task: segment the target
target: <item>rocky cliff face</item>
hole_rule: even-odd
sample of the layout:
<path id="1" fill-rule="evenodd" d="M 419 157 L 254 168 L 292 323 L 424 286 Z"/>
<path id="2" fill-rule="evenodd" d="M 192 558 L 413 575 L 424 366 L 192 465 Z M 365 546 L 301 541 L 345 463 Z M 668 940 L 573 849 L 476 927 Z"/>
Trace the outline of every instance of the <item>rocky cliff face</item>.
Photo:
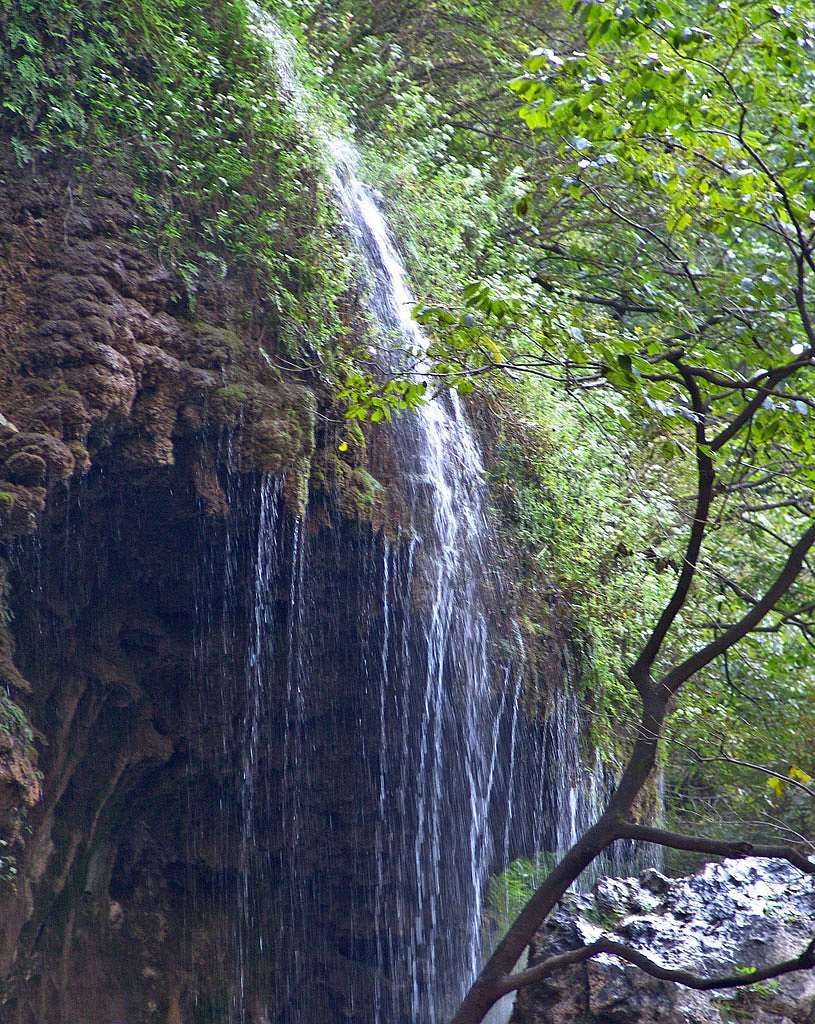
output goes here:
<path id="1" fill-rule="evenodd" d="M 579 715 L 572 700 L 550 729 L 534 717 L 573 669 L 566 621 L 552 604 L 524 681 L 536 714 L 526 715 L 506 602 L 495 601 L 496 573 L 466 583 L 485 590 L 476 635 L 438 615 L 432 584 L 438 549 L 417 539 L 433 489 L 387 430 L 356 431 L 351 449 L 340 453 L 330 384 L 283 353 L 274 310 L 249 278 L 200 280 L 195 303 L 182 282 L 135 242 L 131 182 L 116 173 L 81 188 L 56 169 L 26 176 L 8 167 L 0 183 L 0 235 L 5 251 L 0 278 L 0 1019 L 11 1024 L 225 1024 L 371 1024 L 413 1024 L 417 992 L 434 993 L 434 958 L 402 951 L 424 947 L 436 913 L 424 891 L 444 902 L 447 927 L 432 934 L 447 950 L 441 987 L 453 1001 L 479 920 L 470 918 L 472 835 L 466 826 L 430 853 L 444 829 L 425 825 L 430 804 L 452 828 L 473 811 L 473 771 L 489 770 L 489 798 L 477 809 L 494 833 L 482 854 L 510 859 L 559 845 L 561 825 L 571 828 L 580 776 Z M 477 704 L 495 760 L 470 753 L 480 723 L 456 713 L 470 700 L 471 662 L 446 646 L 451 634 L 477 652 L 485 687 Z M 416 529 L 404 544 L 393 544 L 405 507 L 401 485 L 416 498 Z M 416 792 L 428 748 L 411 740 L 433 736 L 433 790 Z M 362 318 L 359 296 L 347 296 L 346 333 L 353 340 Z"/>
<path id="2" fill-rule="evenodd" d="M 194 313 L 182 282 L 129 240 L 136 221 L 131 200 L 132 182 L 113 173 L 78 198 L 58 172 L 29 178 L 9 170 L 0 186 L 4 256 L 0 289 L 3 298 L 0 325 L 0 445 L 0 529 L 6 537 L 33 531 L 51 488 L 63 481 L 78 479 L 113 453 L 117 465 L 136 469 L 175 467 L 212 513 L 223 512 L 223 499 L 212 473 L 212 453 L 205 450 L 222 429 L 238 427 L 234 459 L 239 468 L 289 473 L 301 488 L 315 450 L 315 388 L 285 380 L 272 362 L 276 344 L 274 317 L 245 282 L 211 280 L 198 293 Z"/>
<path id="3" fill-rule="evenodd" d="M 244 664 L 225 656 L 224 636 L 239 650 L 251 617 L 251 596 L 239 581 L 225 598 L 229 539 L 242 531 L 248 552 L 256 548 L 258 475 L 271 472 L 281 480 L 285 509 L 299 512 L 310 494 L 314 523 L 368 537 L 372 520 L 381 523 L 389 494 L 374 477 L 388 468 L 368 464 L 364 440 L 343 458 L 318 413 L 329 409 L 331 396 L 319 380 L 279 370 L 275 316 L 247 279 L 203 281 L 194 309 L 182 282 L 130 239 L 134 218 L 129 180 L 114 174 L 81 192 L 57 171 L 25 175 L 7 166 L 0 178 L 0 414 L 0 520 L 2 587 L 0 651 L 0 1019 L 11 1024 L 49 1024 L 82 1018 L 84 1024 L 116 1020 L 177 1022 L 192 973 L 218 978 L 218 963 L 230 955 L 217 898 L 193 921 L 190 886 L 215 894 L 235 872 L 235 838 L 190 844 L 190 834 L 201 836 L 235 766 L 224 755 L 224 739 L 245 710 Z M 210 1021 L 223 996 L 214 980 L 196 1011 L 195 1021 Z M 201 631 L 203 590 L 213 629 Z M 208 678 L 231 696 L 222 703 Z"/>
<path id="4" fill-rule="evenodd" d="M 605 932 L 667 966 L 688 969 L 700 975 L 731 973 L 734 968 L 763 966 L 798 956 L 812 939 L 815 916 L 815 890 L 811 879 L 806 879 L 784 862 L 748 859 L 709 865 L 690 878 L 670 879 L 651 869 L 637 879 L 601 880 L 590 895 L 570 897 L 539 932 L 530 950 L 530 964 L 595 940 Z M 742 1021 L 752 1024 L 808 1024 L 815 1019 L 815 972 L 801 972 L 750 988 L 704 993 L 650 977 L 637 968 L 603 955 L 519 992 L 512 1024 L 714 1024 Z"/>

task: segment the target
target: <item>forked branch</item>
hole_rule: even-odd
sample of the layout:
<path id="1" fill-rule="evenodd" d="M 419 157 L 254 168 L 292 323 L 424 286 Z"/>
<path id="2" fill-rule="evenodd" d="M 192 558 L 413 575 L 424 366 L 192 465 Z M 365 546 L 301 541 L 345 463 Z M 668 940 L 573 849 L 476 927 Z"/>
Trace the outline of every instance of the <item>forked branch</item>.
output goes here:
<path id="1" fill-rule="evenodd" d="M 629 676 L 642 696 L 652 666 L 672 625 L 684 607 L 698 568 L 699 559 L 708 524 L 716 482 L 715 469 L 707 447 L 706 415 L 707 410 L 696 380 L 684 365 L 677 359 L 675 364 L 684 381 L 694 414 L 694 428 L 696 451 L 697 490 L 694 514 L 681 568 L 673 594 L 663 610 L 651 634 L 648 638 L 639 656 L 629 670 Z"/>
<path id="2" fill-rule="evenodd" d="M 607 938 L 601 938 L 595 942 L 575 950 L 549 958 L 524 971 L 508 976 L 501 985 L 502 995 L 533 983 L 540 982 L 565 967 L 583 962 L 601 954 L 612 955 L 637 967 L 649 975 L 658 979 L 675 983 L 700 991 L 708 991 L 730 988 L 744 987 L 771 980 L 790 973 L 815 967 L 815 938 L 811 941 L 804 951 L 797 957 L 768 966 L 736 974 L 707 977 L 700 976 L 686 970 L 668 968 L 652 960 L 637 950 Z"/>
<path id="3" fill-rule="evenodd" d="M 793 547 L 787 559 L 775 580 L 765 593 L 749 610 L 743 617 L 713 641 L 696 652 L 667 673 L 661 682 L 662 687 L 668 694 L 676 693 L 690 678 L 741 640 L 757 626 L 768 613 L 772 611 L 798 578 L 809 552 L 815 544 L 815 522 L 812 522 Z"/>

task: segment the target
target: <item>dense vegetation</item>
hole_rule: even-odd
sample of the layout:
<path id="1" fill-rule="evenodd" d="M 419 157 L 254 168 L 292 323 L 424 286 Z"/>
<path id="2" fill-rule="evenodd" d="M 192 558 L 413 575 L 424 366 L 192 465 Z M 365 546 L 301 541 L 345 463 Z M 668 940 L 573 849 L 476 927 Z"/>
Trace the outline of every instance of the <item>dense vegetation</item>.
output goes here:
<path id="1" fill-rule="evenodd" d="M 809 251 L 815 208 L 808 146 L 813 132 L 813 30 L 804 5 L 636 2 L 618 16 L 606 4 L 587 5 L 582 21 L 548 3 L 379 3 L 284 0 L 267 5 L 301 38 L 316 134 L 326 119 L 356 132 L 370 178 L 384 189 L 423 303 L 418 312 L 434 339 L 435 374 L 488 406 L 499 423 L 490 469 L 503 526 L 523 552 L 525 613 L 530 632 L 540 625 L 536 594 L 552 586 L 572 616 L 594 668 L 585 681 L 599 741 L 612 748 L 629 728 L 633 695 L 623 668 L 642 642 L 681 572 L 681 540 L 692 517 L 696 414 L 679 389 L 668 353 L 681 346 L 704 371 L 699 384 L 723 421 L 751 390 L 761 403 L 745 442 L 714 455 L 721 481 L 715 522 L 690 601 L 663 655 L 666 662 L 723 631 L 767 585 L 798 524 L 812 514 L 813 394 L 807 378 L 762 392 L 761 371 L 807 350 L 795 278 L 790 276 L 790 240 Z M 374 382 L 347 354 L 340 310 L 353 277 L 314 140 L 305 139 L 280 91 L 242 0 L 126 0 L 77 4 L 7 0 L 0 6 L 0 124 L 18 164 L 35 168 L 55 159 L 72 168 L 74 188 L 115 166 L 128 171 L 141 215 L 137 236 L 175 269 L 191 307 L 201 275 L 246 274 L 275 309 L 289 350 L 347 396 L 352 414 L 366 415 Z M 813 804 L 801 789 L 815 773 L 810 579 L 733 652 L 695 677 L 668 724 L 668 813 L 674 820 L 747 821 L 756 833 L 811 825 Z"/>
<path id="2" fill-rule="evenodd" d="M 506 526 L 529 554 L 525 570 L 534 590 L 544 577 L 559 587 L 592 649 L 598 737 L 618 736 L 630 703 L 623 670 L 676 580 L 694 476 L 693 413 L 667 372 L 651 373 L 659 353 L 679 338 L 707 370 L 720 418 L 738 401 L 751 374 L 805 348 L 787 245 L 770 223 L 790 196 L 795 222 L 807 223 L 811 201 L 807 154 L 811 33 L 802 9 L 662 4 L 619 16 L 593 5 L 584 25 L 544 5 L 440 5 L 405 13 L 396 6 L 293 4 L 323 74 L 323 86 L 344 97 L 369 156 L 370 174 L 385 186 L 426 305 L 418 313 L 438 339 L 436 371 L 467 393 L 476 381 L 504 417 L 492 476 Z M 783 822 L 804 832 L 812 801 L 777 776 L 806 781 L 815 770 L 811 754 L 813 673 L 810 603 L 803 580 L 788 604 L 721 662 L 697 676 L 670 721 L 668 815 L 675 820 L 720 821 L 724 831 L 735 816 L 773 833 Z M 716 466 L 731 492 L 719 505 L 716 531 L 705 550 L 704 572 L 665 655 L 666 661 L 733 621 L 767 582 L 797 523 L 811 510 L 811 384 L 799 374 L 795 386 L 766 397 L 744 446 Z M 761 147 L 754 160 L 738 141 L 740 110 L 748 114 L 746 144 Z M 725 59 L 732 63 L 731 82 L 715 71 Z M 372 382 L 364 379 L 356 396 L 363 406 Z M 737 761 L 764 765 L 777 775 L 753 771 Z M 524 69 L 518 55 L 539 44 Z"/>
<path id="3" fill-rule="evenodd" d="M 118 3 L 9 0 L 0 7 L 0 124 L 19 165 L 36 168 L 50 162 L 75 171 L 75 190 L 116 167 L 131 176 L 141 222 L 134 234 L 176 272 L 192 309 L 200 276 L 244 273 L 257 282 L 257 291 L 276 311 L 290 350 L 335 344 L 343 326 L 335 308 L 350 278 L 336 229 L 337 218 L 313 141 L 304 137 L 270 67 L 268 51 L 251 24 L 250 12 L 241 0 L 200 4 L 177 0 L 139 0 Z"/>

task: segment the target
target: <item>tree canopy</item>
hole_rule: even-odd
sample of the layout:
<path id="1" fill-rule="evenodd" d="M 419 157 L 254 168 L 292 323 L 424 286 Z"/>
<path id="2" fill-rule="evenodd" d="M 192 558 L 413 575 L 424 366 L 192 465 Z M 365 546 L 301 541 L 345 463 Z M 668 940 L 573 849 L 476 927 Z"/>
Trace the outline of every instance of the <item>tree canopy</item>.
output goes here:
<path id="1" fill-rule="evenodd" d="M 667 759 L 669 819 L 704 828 L 706 839 L 652 833 L 652 840 L 685 852 L 733 852 L 733 834 L 788 841 L 791 849 L 805 849 L 812 820 L 812 722 L 815 579 L 810 553 L 813 543 L 815 364 L 812 289 L 815 284 L 815 187 L 812 183 L 814 28 L 809 4 L 681 2 L 583 3 L 569 6 L 510 81 L 526 140 L 486 103 L 464 129 L 502 137 L 503 159 L 514 183 L 513 224 L 495 230 L 497 258 L 482 265 L 456 294 L 430 295 L 415 311 L 431 338 L 419 388 L 414 373 L 381 389 L 374 373 L 356 372 L 347 389 L 351 417 L 383 416 L 422 400 L 432 388 L 452 385 L 464 394 L 499 386 L 517 410 L 533 389 L 551 409 L 554 394 L 566 394 L 578 418 L 619 451 L 637 450 L 655 507 L 668 500 L 660 520 L 639 533 L 641 561 L 623 588 L 644 614 L 624 611 L 614 639 L 625 675 L 644 706 L 615 814 L 630 815 L 631 797 L 660 756 Z M 578 845 L 538 888 L 455 1019 L 475 1022 L 494 995 L 516 985 L 505 974 L 556 896 L 582 869 L 609 835 Z M 470 90 L 465 85 L 445 101 L 453 122 Z M 640 827 L 609 822 L 610 834 L 648 838 Z M 630 722 L 634 706 L 615 693 L 614 712 Z M 613 560 L 624 561 L 635 553 L 621 542 Z M 409 351 L 404 364 L 415 371 L 421 354 Z M 532 458 L 532 474 L 540 484 L 540 462 Z M 667 753 L 657 752 L 664 729 Z"/>
<path id="2" fill-rule="evenodd" d="M 750 608 L 812 516 L 815 391 L 811 300 L 815 206 L 811 153 L 814 27 L 807 4 L 667 3 L 575 4 L 509 83 L 518 100 L 517 115 L 535 141 L 528 149 L 504 119 L 495 124 L 514 160 L 513 253 L 487 276 L 473 277 L 457 295 L 419 305 L 416 314 L 432 336 L 427 384 L 451 383 L 466 393 L 499 375 L 564 389 L 578 409 L 619 449 L 633 436 L 645 450 L 656 507 L 672 492 L 674 516 L 662 511 L 661 528 L 652 529 L 637 586 L 661 593 L 682 568 L 684 533 L 699 517 L 694 479 L 700 472 L 710 478 L 706 515 L 711 524 L 684 607 L 659 652 L 666 666 L 688 649 L 715 638 Z M 792 592 L 725 658 L 701 669 L 673 718 L 671 730 L 683 754 L 674 779 L 682 812 L 693 817 L 740 798 L 745 814 L 758 814 L 792 797 L 775 776 L 747 783 L 731 762 L 738 752 L 787 774 L 813 771 L 807 732 L 813 688 L 813 579 L 808 564 Z M 351 415 L 366 416 L 376 383 L 360 374 L 350 388 Z M 406 392 L 392 388 L 384 398 L 397 406 L 423 397 L 414 385 Z M 766 725 L 770 714 L 784 738 L 778 750 Z M 450 110 L 462 100 L 454 90 Z"/>

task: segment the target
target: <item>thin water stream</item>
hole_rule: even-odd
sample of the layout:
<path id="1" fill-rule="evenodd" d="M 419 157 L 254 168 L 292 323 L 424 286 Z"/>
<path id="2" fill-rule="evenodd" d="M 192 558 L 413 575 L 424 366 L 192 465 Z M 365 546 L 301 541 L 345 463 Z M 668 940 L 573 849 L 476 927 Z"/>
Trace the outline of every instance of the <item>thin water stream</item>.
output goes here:
<path id="1" fill-rule="evenodd" d="M 229 542 L 220 590 L 227 606 L 249 592 L 248 634 L 223 633 L 223 658 L 245 660 L 245 693 L 216 699 L 234 702 L 233 731 L 224 738 L 224 756 L 240 765 L 234 793 L 227 782 L 218 802 L 238 836 L 232 881 L 224 881 L 227 1004 L 217 1024 L 443 1024 L 475 976 L 485 953 L 485 899 L 489 877 L 515 858 L 564 848 L 587 826 L 602 799 L 602 767 L 582 764 L 579 703 L 564 690 L 545 722 L 531 721 L 524 709 L 521 644 L 497 642 L 494 607 L 501 593 L 495 577 L 484 471 L 477 443 L 455 395 L 444 393 L 395 423 L 390 437 L 407 506 L 402 536 L 394 543 L 342 520 L 336 510 L 320 509 L 320 519 L 295 520 L 283 511 L 279 483 L 232 481 L 232 506 L 242 511 Z M 424 349 L 405 267 L 382 211 L 358 172 L 355 150 L 341 139 L 324 139 L 322 148 L 379 332 L 418 354 Z M 292 49 L 269 16 L 255 10 L 257 29 L 268 39 L 282 87 L 297 110 L 304 102 L 293 68 Z M 201 630 L 211 630 L 231 615 L 201 606 Z M 212 699 L 219 680 L 211 677 L 203 691 Z M 569 676 L 568 655 L 563 651 L 561 685 Z M 201 833 L 219 825 L 201 821 Z"/>

